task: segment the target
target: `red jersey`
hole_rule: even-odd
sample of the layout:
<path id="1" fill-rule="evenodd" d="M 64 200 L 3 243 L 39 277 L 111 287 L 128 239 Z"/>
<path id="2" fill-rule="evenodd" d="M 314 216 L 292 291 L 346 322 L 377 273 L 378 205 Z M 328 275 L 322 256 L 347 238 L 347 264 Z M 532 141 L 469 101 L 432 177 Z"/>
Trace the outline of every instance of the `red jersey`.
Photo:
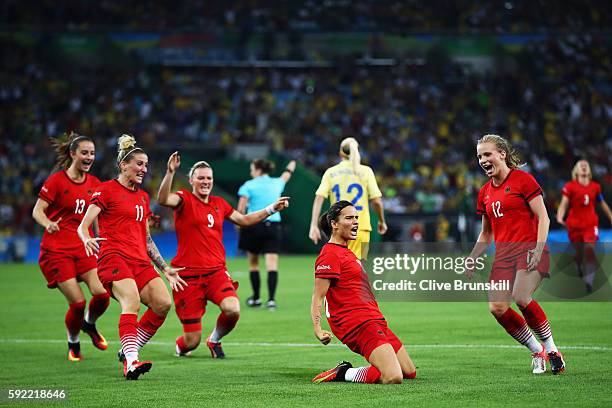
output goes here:
<path id="1" fill-rule="evenodd" d="M 579 229 L 583 229 L 598 226 L 598 217 L 595 208 L 595 202 L 603 199 L 600 184 L 594 181 L 590 181 L 586 186 L 575 180 L 565 184 L 561 193 L 569 199 L 569 210 L 566 222 L 568 228 Z"/>
<path id="2" fill-rule="evenodd" d="M 177 253 L 172 262 L 173 266 L 200 269 L 218 269 L 226 266 L 225 251 L 222 240 L 223 234 L 223 223 L 234 211 L 231 205 L 221 197 L 215 196 L 209 196 L 208 203 L 203 202 L 190 191 L 186 190 L 176 191 L 182 199 L 180 204 L 174 210 L 174 219 L 178 245 Z"/>
<path id="3" fill-rule="evenodd" d="M 108 240 L 99 242 L 100 246 L 99 258 L 103 259 L 107 255 L 115 254 L 131 260 L 147 263 L 151 262 L 147 252 L 146 238 L 147 220 L 151 214 L 148 194 L 142 189 L 131 190 L 120 184 L 117 179 L 113 179 L 99 185 L 98 189 L 92 195 L 91 202 L 102 209 L 98 217 L 99 236 Z"/>
<path id="4" fill-rule="evenodd" d="M 327 243 L 323 247 L 315 263 L 315 278 L 331 279 L 331 283 L 326 296 L 326 313 L 330 327 L 335 336 L 341 341 L 357 328 L 367 321 L 374 320 L 385 320 L 371 290 L 366 273 L 363 269 L 361 264 L 352 251 L 346 246 L 331 243 Z"/>
<path id="5" fill-rule="evenodd" d="M 512 169 L 500 186 L 494 186 L 491 179 L 481 188 L 478 196 L 477 209 L 477 214 L 486 214 L 490 222 L 496 245 L 496 260 L 522 253 L 533 246 L 523 244 L 537 243 L 537 233 L 538 219 L 529 206 L 529 202 L 534 198 L 543 193 L 541 188 L 533 176 L 526 172 L 516 169 Z"/>
<path id="6" fill-rule="evenodd" d="M 84 246 L 77 233 L 77 229 L 83 218 L 90 201 L 92 194 L 100 183 L 98 178 L 86 173 L 84 181 L 79 183 L 72 180 L 65 171 L 58 171 L 50 176 L 43 185 L 39 193 L 38 197 L 49 204 L 45 214 L 52 221 L 57 221 L 61 216 L 60 230 L 50 235 L 45 229 L 41 244 L 41 249 L 50 252 L 85 254 Z"/>

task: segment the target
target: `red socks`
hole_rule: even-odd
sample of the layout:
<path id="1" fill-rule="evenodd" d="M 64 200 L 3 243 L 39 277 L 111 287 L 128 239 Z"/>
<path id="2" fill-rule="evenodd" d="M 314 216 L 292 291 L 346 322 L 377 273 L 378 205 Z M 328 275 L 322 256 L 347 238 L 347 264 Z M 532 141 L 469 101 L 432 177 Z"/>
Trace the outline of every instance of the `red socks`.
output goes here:
<path id="1" fill-rule="evenodd" d="M 149 307 L 145 312 L 138 323 L 137 334 L 137 343 L 139 348 L 142 348 L 154 335 L 159 328 L 164 322 L 166 316 L 162 316 L 155 314 Z"/>
<path id="2" fill-rule="evenodd" d="M 138 326 L 137 315 L 124 313 L 120 315 L 119 324 L 119 333 L 122 349 L 127 358 L 129 355 L 133 360 L 137 359 L 138 353 L 137 332 Z"/>
<path id="3" fill-rule="evenodd" d="M 550 326 L 545 313 L 536 301 L 532 300 L 525 308 L 520 308 L 522 313 L 524 316 L 527 323 L 537 337 L 542 341 L 546 341 L 552 335 L 551 332 Z"/>
<path id="4" fill-rule="evenodd" d="M 70 337 L 75 338 L 75 336 L 78 342 L 78 336 L 83 324 L 84 315 L 86 302 L 84 301 L 69 304 L 69 308 L 65 316 L 65 324 L 68 331 Z"/>
<path id="5" fill-rule="evenodd" d="M 88 313 L 87 317 L 89 323 L 95 323 L 98 318 L 105 312 L 109 305 L 110 296 L 106 291 L 105 293 L 97 295 L 92 296 L 89 303 L 88 309 Z"/>
<path id="6" fill-rule="evenodd" d="M 508 308 L 506 312 L 501 316 L 496 318 L 500 325 L 516 340 L 521 344 L 526 345 L 529 339 L 532 335 L 531 331 L 530 331 L 524 318 L 511 308 Z"/>

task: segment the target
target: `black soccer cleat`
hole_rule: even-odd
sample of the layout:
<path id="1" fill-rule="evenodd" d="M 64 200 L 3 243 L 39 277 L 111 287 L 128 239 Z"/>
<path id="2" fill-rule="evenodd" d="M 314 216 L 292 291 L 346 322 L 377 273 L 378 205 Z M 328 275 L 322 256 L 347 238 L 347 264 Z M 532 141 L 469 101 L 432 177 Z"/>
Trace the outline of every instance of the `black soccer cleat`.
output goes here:
<path id="1" fill-rule="evenodd" d="M 559 374 L 565 371 L 565 363 L 562 354 L 559 352 L 549 352 L 548 355 L 552 373 L 555 375 Z"/>

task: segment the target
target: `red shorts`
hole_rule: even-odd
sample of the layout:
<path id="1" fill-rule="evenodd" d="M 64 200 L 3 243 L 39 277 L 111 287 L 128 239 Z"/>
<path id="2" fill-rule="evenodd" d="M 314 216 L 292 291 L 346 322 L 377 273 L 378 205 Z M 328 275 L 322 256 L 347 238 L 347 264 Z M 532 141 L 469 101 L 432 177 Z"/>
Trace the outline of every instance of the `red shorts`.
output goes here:
<path id="1" fill-rule="evenodd" d="M 489 277 L 489 282 L 493 281 L 508 280 L 510 283 L 510 289 L 512 289 L 517 271 L 527 269 L 527 252 L 526 251 L 518 255 L 506 258 L 500 260 L 496 259 L 493 263 L 491 273 Z M 535 269 L 544 277 L 549 277 L 550 259 L 550 255 L 549 251 L 545 249 L 542 253 L 541 260 Z"/>
<path id="2" fill-rule="evenodd" d="M 196 332 L 201 331 L 201 319 L 205 312 L 207 301 L 210 301 L 218 306 L 225 298 L 232 297 L 238 297 L 236 292 L 237 284 L 231 278 L 225 267 L 216 271 L 197 273 L 203 270 L 189 269 L 182 270 L 180 276 L 189 285 L 180 291 L 172 291 L 176 313 L 183 326 L 185 332 Z"/>
<path id="3" fill-rule="evenodd" d="M 568 235 L 570 242 L 575 243 L 593 243 L 597 242 L 599 237 L 598 230 L 598 226 L 583 228 L 578 229 L 574 228 L 568 228 Z"/>
<path id="4" fill-rule="evenodd" d="M 113 282 L 125 279 L 133 279 L 136 283 L 138 290 L 141 291 L 146 284 L 153 279 L 160 277 L 159 273 L 155 270 L 151 264 L 139 260 L 137 261 L 125 258 L 119 255 L 109 255 L 99 260 L 98 267 L 98 275 L 107 292 L 112 295 L 111 287 Z"/>
<path id="5" fill-rule="evenodd" d="M 371 354 L 375 349 L 384 344 L 390 344 L 397 353 L 403 345 L 399 338 L 389 329 L 385 320 L 370 320 L 359 327 L 341 341 L 348 346 L 350 350 L 365 357 L 368 361 Z"/>
<path id="6" fill-rule="evenodd" d="M 78 282 L 82 280 L 80 276 L 93 269 L 97 268 L 97 260 L 96 256 L 86 256 L 84 250 L 78 255 L 49 252 L 41 250 L 39 258 L 39 265 L 42 272 L 47 281 L 47 288 L 56 288 L 58 283 L 66 281 L 75 277 Z"/>

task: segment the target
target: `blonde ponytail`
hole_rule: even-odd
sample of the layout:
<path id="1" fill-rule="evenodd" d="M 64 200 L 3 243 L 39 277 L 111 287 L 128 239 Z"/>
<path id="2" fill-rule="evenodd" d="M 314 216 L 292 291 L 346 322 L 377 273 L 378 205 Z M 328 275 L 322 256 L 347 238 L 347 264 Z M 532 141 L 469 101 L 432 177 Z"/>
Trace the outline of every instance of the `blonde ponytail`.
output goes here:
<path id="1" fill-rule="evenodd" d="M 340 155 L 343 157 L 348 158 L 354 171 L 355 175 L 360 176 L 358 171 L 361 164 L 361 159 L 359 151 L 359 144 L 354 138 L 350 137 L 343 140 L 340 145 Z"/>
<path id="2" fill-rule="evenodd" d="M 510 169 L 516 169 L 526 164 L 521 160 L 517 150 L 513 148 L 511 144 L 504 138 L 498 135 L 492 134 L 487 134 L 478 140 L 477 144 L 491 143 L 495 146 L 498 151 L 504 151 L 506 154 L 505 161 L 507 165 Z"/>

